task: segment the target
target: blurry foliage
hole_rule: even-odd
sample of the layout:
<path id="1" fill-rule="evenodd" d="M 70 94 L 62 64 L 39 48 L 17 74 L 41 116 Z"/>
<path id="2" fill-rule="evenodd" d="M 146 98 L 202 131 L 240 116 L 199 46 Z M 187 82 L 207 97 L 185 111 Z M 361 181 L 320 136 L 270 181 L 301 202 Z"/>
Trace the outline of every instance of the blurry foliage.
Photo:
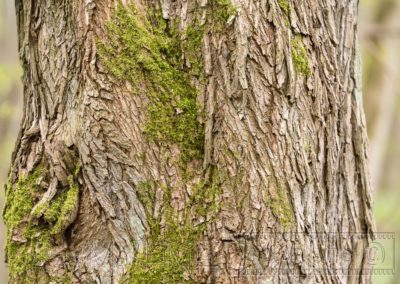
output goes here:
<path id="1" fill-rule="evenodd" d="M 21 68 L 17 62 L 13 64 L 0 64 L 0 97 L 2 97 L 8 95 L 12 89 L 15 84 L 19 83 L 19 79 L 22 74 L 22 72 Z"/>
<path id="2" fill-rule="evenodd" d="M 21 96 L 20 88 L 19 84 L 21 75 L 21 69 L 17 62 L 13 64 L 0 64 L 0 182 L 4 185 L 6 174 L 10 159 L 10 155 L 18 130 L 15 126 L 18 126 L 22 107 L 21 106 L 21 98 L 15 96 Z"/>
<path id="3" fill-rule="evenodd" d="M 400 239 L 400 212 L 397 208 L 400 201 L 400 178 L 398 174 L 400 170 L 400 127 L 399 72 L 400 56 L 400 27 L 398 19 L 400 12 L 400 0 L 384 0 L 380 1 L 366 0 L 361 2 L 360 11 L 361 16 L 360 29 L 361 46 L 363 51 L 363 76 L 364 106 L 366 113 L 371 148 L 378 152 L 378 157 L 374 160 L 377 154 L 372 150 L 370 156 L 371 168 L 375 177 L 375 205 L 374 209 L 378 232 L 395 232 L 398 246 Z M 396 276 L 372 275 L 373 283 L 380 284 L 391 284 L 400 283 Z M 396 251 L 396 265 L 395 270 L 400 271 L 400 251 Z M 386 107 L 394 104 L 398 106 L 393 113 Z M 393 248 L 384 246 L 388 255 L 392 253 Z M 382 127 L 388 127 L 389 131 L 385 132 Z M 382 140 L 382 133 L 388 135 Z M 389 95 L 389 103 L 384 103 L 387 99 Z"/>
<path id="4" fill-rule="evenodd" d="M 12 96 L 12 91 L 19 83 L 19 79 L 21 75 L 22 71 L 18 64 L 0 64 L 0 120 L 12 119 L 18 111 L 19 106 L 12 102 L 12 98 L 9 97 Z"/>

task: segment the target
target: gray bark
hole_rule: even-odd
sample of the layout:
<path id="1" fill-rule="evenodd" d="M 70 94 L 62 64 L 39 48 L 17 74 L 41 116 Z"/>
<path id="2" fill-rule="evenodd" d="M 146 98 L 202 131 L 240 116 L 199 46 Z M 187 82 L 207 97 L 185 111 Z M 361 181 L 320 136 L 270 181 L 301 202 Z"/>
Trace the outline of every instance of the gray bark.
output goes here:
<path id="1" fill-rule="evenodd" d="M 201 180 L 208 182 L 214 170 L 219 172 L 219 208 L 214 221 L 209 223 L 197 245 L 197 270 L 194 277 L 198 283 L 369 283 L 367 249 L 374 230 L 370 184 L 367 163 L 365 124 L 361 98 L 360 66 L 357 45 L 357 1 L 232 1 L 238 12 L 228 20 L 223 29 L 213 30 L 203 35 L 201 53 L 204 60 L 205 82 L 196 84 L 199 91 L 198 100 L 205 114 L 204 155 L 189 162 L 187 166 L 193 172 L 189 178 L 181 176 L 178 145 L 150 142 L 143 130 L 148 102 L 145 85 L 139 92 L 123 80 L 116 80 L 97 56 L 97 40 L 106 38 L 105 24 L 116 1 L 16 0 L 20 55 L 24 70 L 24 116 L 13 159 L 8 192 L 18 191 L 18 181 L 42 168 L 34 182 L 34 207 L 17 225 L 9 226 L 9 243 L 18 247 L 40 238 L 35 235 L 27 241 L 22 232 L 29 225 L 51 230 L 54 224 L 44 221 L 40 206 L 79 185 L 79 197 L 60 226 L 59 233 L 51 236 L 51 252 L 44 262 L 34 264 L 35 270 L 11 273 L 10 283 L 58 283 L 67 277 L 71 283 L 119 283 L 138 253 L 146 247 L 149 223 L 145 208 L 138 196 L 138 185 L 149 180 L 155 183 L 154 215 L 160 214 L 164 205 L 161 184 L 172 189 L 171 207 L 181 216 L 195 185 Z M 178 19 L 183 31 L 198 12 L 205 21 L 204 3 L 162 1 L 164 19 Z M 134 4 L 144 15 L 151 5 L 145 1 Z M 6 216 L 16 202 L 16 198 L 7 200 Z M 351 269 L 351 273 L 338 273 L 336 269 Z M 299 233 L 286 237 L 280 232 Z M 8 251 L 9 261 L 17 257 Z M 39 249 L 33 245 L 30 254 Z M 341 237 L 348 232 L 349 238 Z"/>

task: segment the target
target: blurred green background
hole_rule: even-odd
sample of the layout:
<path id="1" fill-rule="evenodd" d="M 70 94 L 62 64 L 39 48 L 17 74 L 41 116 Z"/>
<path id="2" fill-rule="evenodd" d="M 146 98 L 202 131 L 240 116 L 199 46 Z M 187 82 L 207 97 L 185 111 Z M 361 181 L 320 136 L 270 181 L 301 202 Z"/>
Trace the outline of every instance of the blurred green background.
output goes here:
<path id="1" fill-rule="evenodd" d="M 400 0 L 365 0 L 360 2 L 360 19 L 359 32 L 360 44 L 363 52 L 364 72 L 364 105 L 367 117 L 368 130 L 370 139 L 370 161 L 371 173 L 375 191 L 375 213 L 379 232 L 395 232 L 397 244 L 399 248 L 400 224 L 400 204 L 400 71 Z M 22 108 L 22 91 L 20 83 L 21 70 L 18 63 L 16 26 L 14 11 L 14 1 L 8 0 L 0 0 L 0 185 L 4 185 L 10 163 L 10 158 L 18 132 Z M 391 284 L 400 283 L 400 273 L 392 276 L 373 275 L 374 284 Z M 0 249 L 0 283 L 6 283 L 6 268 L 3 249 Z M 5 228 L 3 222 L 0 222 L 0 245 L 4 248 Z M 398 249 L 395 254 L 396 260 L 396 272 L 400 271 L 400 255 Z M 2 209 L 4 201 L 4 190 L 1 188 L 0 205 Z M 392 245 L 388 244 L 387 249 L 392 251 Z"/>

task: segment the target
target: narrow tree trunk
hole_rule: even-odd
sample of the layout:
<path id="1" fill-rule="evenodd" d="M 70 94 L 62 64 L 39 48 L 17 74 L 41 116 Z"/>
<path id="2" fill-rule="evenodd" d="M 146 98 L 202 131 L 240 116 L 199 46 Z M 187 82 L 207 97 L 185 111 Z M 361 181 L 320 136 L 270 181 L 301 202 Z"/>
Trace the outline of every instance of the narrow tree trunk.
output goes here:
<path id="1" fill-rule="evenodd" d="M 136 283 L 369 283 L 366 249 L 374 231 L 367 164 L 365 127 L 360 90 L 360 64 L 356 45 L 357 1 L 293 1 L 289 0 L 245 1 L 212 0 L 208 1 L 176 1 L 121 3 L 117 1 L 16 0 L 20 54 L 24 70 L 24 116 L 7 187 L 5 218 L 8 228 L 7 252 L 11 283 L 117 283 L 124 281 Z"/>

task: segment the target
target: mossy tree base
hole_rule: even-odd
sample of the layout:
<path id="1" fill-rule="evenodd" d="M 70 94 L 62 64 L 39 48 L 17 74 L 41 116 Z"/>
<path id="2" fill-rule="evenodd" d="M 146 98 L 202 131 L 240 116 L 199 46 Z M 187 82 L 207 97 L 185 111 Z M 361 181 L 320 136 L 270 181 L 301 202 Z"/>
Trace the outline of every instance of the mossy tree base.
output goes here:
<path id="1" fill-rule="evenodd" d="M 79 204 L 79 186 L 77 182 L 77 178 L 80 172 L 80 166 L 76 168 L 75 172 L 68 177 L 68 186 L 52 194 L 51 198 L 48 198 L 50 192 L 55 189 L 49 183 L 49 175 L 44 164 L 39 164 L 32 173 L 19 176 L 17 181 L 13 185 L 11 176 L 6 188 L 6 206 L 4 212 L 4 218 L 7 228 L 7 239 L 6 254 L 9 270 L 9 279 L 11 283 L 40 283 L 51 279 L 47 273 L 41 269 L 45 264 L 55 258 L 60 251 L 64 250 L 63 245 L 64 232 L 76 217 Z M 65 272 L 59 280 L 67 281 L 71 272 Z"/>

